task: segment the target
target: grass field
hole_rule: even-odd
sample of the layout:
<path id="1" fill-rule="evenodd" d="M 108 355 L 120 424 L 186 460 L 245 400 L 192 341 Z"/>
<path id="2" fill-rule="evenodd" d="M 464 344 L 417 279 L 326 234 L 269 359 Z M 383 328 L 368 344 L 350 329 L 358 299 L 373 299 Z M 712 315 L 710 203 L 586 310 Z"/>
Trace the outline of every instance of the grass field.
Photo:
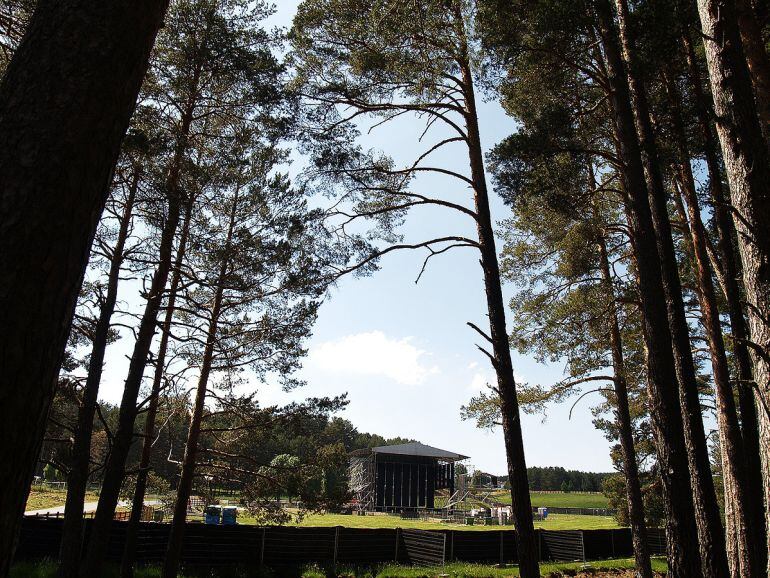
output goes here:
<path id="1" fill-rule="evenodd" d="M 307 527 L 329 527 L 340 526 L 356 528 L 407 528 L 431 530 L 440 529 L 470 530 L 477 531 L 490 531 L 513 528 L 513 526 L 470 526 L 418 520 L 402 519 L 398 516 L 386 515 L 362 516 L 354 515 L 321 514 L 307 516 L 297 525 Z M 619 527 L 613 517 L 552 514 L 545 521 L 535 521 L 535 527 L 552 530 L 573 529 L 609 529 Z M 255 522 L 247 516 L 241 516 L 238 522 L 246 524 Z"/>
<path id="2" fill-rule="evenodd" d="M 247 571 L 243 569 L 224 569 L 202 573 L 188 573 L 180 574 L 179 578 L 326 578 L 334 577 L 345 578 L 430 578 L 442 575 L 456 578 L 502 578 L 519 576 L 518 569 L 514 566 L 501 568 L 496 566 L 476 564 L 454 563 L 441 567 L 414 567 L 394 565 L 386 565 L 375 568 L 337 567 L 336 572 L 315 566 L 286 569 L 279 573 L 266 569 Z M 633 559 L 618 559 L 589 563 L 541 563 L 541 576 L 575 575 L 576 571 L 586 570 L 586 576 L 602 576 L 602 571 L 633 569 Z M 10 578 L 54 578 L 56 574 L 56 566 L 48 562 L 43 563 L 14 565 L 10 573 Z M 161 572 L 157 567 L 137 569 L 134 578 L 158 578 Z M 653 570 L 657 572 L 666 572 L 666 562 L 662 559 L 653 559 Z M 118 574 L 116 569 L 108 569 L 101 578 L 117 578 Z"/>
<path id="3" fill-rule="evenodd" d="M 560 507 L 583 508 L 609 508 L 608 498 L 602 494 L 594 493 L 581 493 L 571 492 L 567 493 L 557 492 L 541 492 L 531 491 L 530 496 L 533 507 Z M 494 499 L 507 504 L 511 504 L 511 497 L 509 492 L 506 491 L 493 494 Z"/>
<path id="4" fill-rule="evenodd" d="M 37 510 L 64 505 L 66 500 L 66 490 L 50 488 L 43 486 L 34 486 L 31 490 L 26 504 L 25 511 Z M 86 502 L 98 501 L 98 493 L 91 492 L 87 492 L 85 499 Z"/>

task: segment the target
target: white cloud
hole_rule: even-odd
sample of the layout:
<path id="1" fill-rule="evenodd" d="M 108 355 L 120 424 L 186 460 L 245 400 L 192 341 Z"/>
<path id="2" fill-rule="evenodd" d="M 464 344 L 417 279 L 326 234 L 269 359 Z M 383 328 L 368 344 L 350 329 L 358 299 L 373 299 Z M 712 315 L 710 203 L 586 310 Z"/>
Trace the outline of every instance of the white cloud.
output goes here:
<path id="1" fill-rule="evenodd" d="M 489 375 L 485 373 L 475 373 L 472 378 L 470 383 L 468 385 L 468 390 L 476 394 L 489 391 L 488 384 L 493 383 L 493 378 Z"/>
<path id="2" fill-rule="evenodd" d="M 468 370 L 472 370 L 478 367 L 478 362 L 474 361 L 472 362 L 470 362 L 467 367 Z"/>
<path id="3" fill-rule="evenodd" d="M 489 393 L 490 391 L 489 385 L 496 386 L 496 377 L 493 373 L 480 371 L 474 374 L 467 386 L 467 389 L 475 394 L 482 393 L 480 392 Z M 518 374 L 514 373 L 514 378 L 517 384 L 517 385 L 526 383 L 524 379 Z"/>
<path id="4" fill-rule="evenodd" d="M 428 376 L 439 372 L 438 367 L 425 364 L 424 359 L 429 353 L 414 346 L 410 337 L 400 338 L 390 338 L 380 331 L 374 331 L 349 335 L 336 340 L 324 342 L 310 349 L 310 363 L 320 369 L 331 372 L 352 375 L 382 375 L 404 385 L 420 385 Z"/>

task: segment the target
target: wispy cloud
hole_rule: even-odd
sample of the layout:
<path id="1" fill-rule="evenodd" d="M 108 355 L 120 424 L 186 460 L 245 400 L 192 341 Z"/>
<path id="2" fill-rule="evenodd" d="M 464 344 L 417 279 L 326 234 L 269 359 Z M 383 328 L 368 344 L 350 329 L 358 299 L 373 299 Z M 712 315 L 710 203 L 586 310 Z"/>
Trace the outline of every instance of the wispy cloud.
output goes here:
<path id="1" fill-rule="evenodd" d="M 475 373 L 467 387 L 469 391 L 470 391 L 476 394 L 483 392 L 489 392 L 488 384 L 493 383 L 493 377 L 485 373 Z"/>
<path id="2" fill-rule="evenodd" d="M 340 374 L 370 376 L 384 376 L 404 385 L 420 385 L 428 376 L 439 372 L 438 367 L 427 364 L 424 359 L 431 354 L 411 344 L 412 337 L 394 338 L 386 336 L 381 330 L 350 335 L 331 341 L 324 342 L 310 349 L 310 363 L 321 370 Z"/>

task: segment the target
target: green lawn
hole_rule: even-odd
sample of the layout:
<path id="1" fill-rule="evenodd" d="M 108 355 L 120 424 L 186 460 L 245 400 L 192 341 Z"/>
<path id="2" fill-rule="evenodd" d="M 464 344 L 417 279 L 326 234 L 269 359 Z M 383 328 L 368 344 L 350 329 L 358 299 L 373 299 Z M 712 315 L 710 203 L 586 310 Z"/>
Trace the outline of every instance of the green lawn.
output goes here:
<path id="1" fill-rule="evenodd" d="M 596 493 L 581 493 L 575 492 L 563 493 L 541 492 L 531 491 L 530 496 L 533 507 L 561 507 L 584 508 L 608 508 L 609 506 L 607 497 L 602 494 Z M 507 504 L 511 504 L 511 497 L 509 491 L 501 492 L 494 493 L 493 498 L 503 503 Z"/>
<path id="2" fill-rule="evenodd" d="M 327 578 L 336 576 L 340 578 L 431 578 L 441 575 L 460 578 L 502 578 L 519 576 L 518 570 L 514 565 L 502 568 L 490 565 L 459 563 L 452 563 L 442 567 L 414 567 L 394 565 L 387 565 L 376 568 L 338 567 L 336 572 L 314 566 L 296 568 L 292 571 L 287 569 L 280 573 L 281 578 Z M 606 570 L 633 569 L 633 559 L 617 559 L 590 563 L 541 563 L 541 575 L 553 577 L 556 573 L 565 572 L 568 576 L 581 569 L 591 571 L 594 576 L 602 576 L 596 572 Z M 214 570 L 203 573 L 188 573 L 180 574 L 179 578 L 243 578 L 249 577 L 260 578 L 277 578 L 277 574 L 268 569 L 246 571 L 238 568 Z M 56 565 L 49 562 L 17 564 L 11 569 L 10 578 L 56 578 Z M 161 575 L 158 567 L 138 568 L 135 578 L 157 578 Z M 653 571 L 658 572 L 666 572 L 665 560 L 655 558 L 653 562 Z M 118 574 L 116 568 L 109 568 L 101 578 L 116 578 Z"/>
<path id="3" fill-rule="evenodd" d="M 518 568 L 511 566 L 501 568 L 497 566 L 479 564 L 459 563 L 452 563 L 441 568 L 419 567 L 407 567 L 395 565 L 385 566 L 379 569 L 376 578 L 429 578 L 441 575 L 462 578 L 502 578 L 512 576 L 519 576 Z M 566 572 L 571 576 L 573 571 L 584 569 L 592 572 L 605 570 L 634 569 L 634 559 L 616 559 L 596 562 L 581 563 L 540 563 L 541 576 L 551 576 L 555 573 Z M 665 572 L 667 568 L 665 559 L 656 558 L 652 560 L 653 571 L 661 573 Z"/>
<path id="4" fill-rule="evenodd" d="M 25 511 L 39 510 L 64 505 L 66 501 L 66 495 L 67 493 L 65 489 L 56 489 L 43 486 L 33 486 L 28 496 Z M 85 498 L 86 502 L 97 501 L 99 496 L 96 492 L 87 492 Z"/>
<path id="5" fill-rule="evenodd" d="M 298 525 L 305 527 L 329 527 L 340 526 L 356 528 L 408 528 L 432 530 L 444 529 L 484 531 L 507 529 L 512 529 L 514 526 L 470 526 L 418 520 L 402 519 L 398 516 L 386 515 L 372 515 L 368 516 L 329 514 L 307 515 Z M 574 529 L 603 529 L 618 528 L 617 522 L 612 517 L 551 514 L 545 521 L 535 521 L 535 527 L 551 530 Z M 254 523 L 253 519 L 242 515 L 239 519 L 240 523 L 247 524 Z"/>

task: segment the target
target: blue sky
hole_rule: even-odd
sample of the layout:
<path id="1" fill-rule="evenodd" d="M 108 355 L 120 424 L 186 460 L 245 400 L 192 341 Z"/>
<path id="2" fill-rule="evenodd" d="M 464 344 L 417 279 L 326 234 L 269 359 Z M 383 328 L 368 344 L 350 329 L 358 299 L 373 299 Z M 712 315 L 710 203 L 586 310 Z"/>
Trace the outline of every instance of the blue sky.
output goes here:
<path id="1" fill-rule="evenodd" d="M 414 283 L 425 253 L 407 252 L 388 255 L 381 263 L 381 270 L 367 278 L 342 280 L 321 309 L 301 375 L 309 385 L 288 395 L 272 384 L 259 386 L 260 398 L 265 405 L 303 397 L 349 393 L 350 405 L 341 415 L 351 420 L 358 429 L 387 436 L 400 436 L 471 456 L 470 463 L 492 473 L 505 473 L 506 464 L 501 431 L 478 431 L 473 423 L 460 421 L 460 406 L 494 378 L 487 359 L 475 349 L 476 335 L 465 323 L 469 321 L 487 327 L 485 301 L 478 256 L 473 249 L 460 249 L 433 259 L 418 284 Z M 582 401 L 569 420 L 569 404 L 549 407 L 545 421 L 542 416 L 524 416 L 522 421 L 528 465 L 552 465 L 592 471 L 610 471 L 609 444 L 591 423 L 591 397 Z M 423 127 L 414 119 L 405 119 L 367 135 L 361 142 L 405 162 L 425 150 L 416 140 Z M 408 240 L 428 239 L 437 234 L 475 234 L 467 217 L 431 207 L 411 214 L 403 231 Z M 133 341 L 125 337 L 109 348 L 101 398 L 118 403 Z M 514 124 L 494 102 L 480 104 L 480 129 L 486 151 L 515 129 Z M 549 384 L 562 378 L 562 366 L 542 366 L 529 357 L 513 356 L 517 379 L 533 383 Z M 468 205 L 470 192 L 451 182 L 436 178 L 424 178 L 417 183 L 421 192 L 435 192 Z M 288 26 L 298 4 L 297 0 L 279 0 L 271 25 Z M 468 164 L 463 149 L 446 149 L 433 162 L 460 170 Z M 497 222 L 507 217 L 507 210 L 495 196 L 491 210 Z M 136 288 L 126 284 L 123 299 L 132 304 Z"/>

